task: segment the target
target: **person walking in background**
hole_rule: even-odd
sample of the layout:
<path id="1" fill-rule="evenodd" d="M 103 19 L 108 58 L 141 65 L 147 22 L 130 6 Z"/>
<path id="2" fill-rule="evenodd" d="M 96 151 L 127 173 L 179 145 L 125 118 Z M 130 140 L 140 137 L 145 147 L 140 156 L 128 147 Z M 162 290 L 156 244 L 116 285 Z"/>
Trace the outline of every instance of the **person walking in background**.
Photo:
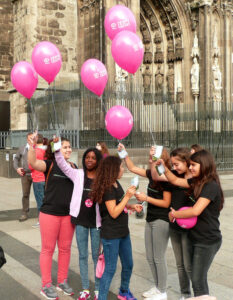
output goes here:
<path id="1" fill-rule="evenodd" d="M 13 162 L 13 166 L 14 168 L 21 177 L 22 191 L 23 195 L 22 200 L 22 212 L 19 221 L 22 222 L 28 219 L 30 190 L 32 182 L 31 171 L 29 168 L 28 163 L 28 153 L 29 145 L 28 140 L 32 137 L 32 133 L 31 132 L 27 134 L 27 143 L 19 148 L 14 158 Z"/>
<path id="2" fill-rule="evenodd" d="M 207 277 L 208 271 L 215 256 L 221 246 L 222 240 L 219 218 L 224 202 L 224 197 L 219 178 L 216 170 L 216 166 L 212 156 L 207 150 L 201 150 L 190 156 L 190 170 L 192 174 L 192 178 L 180 178 L 176 176 L 165 167 L 165 175 L 169 181 L 174 185 L 188 189 L 189 189 L 189 194 L 193 197 L 195 202 L 193 206 L 183 211 L 178 211 L 172 207 L 168 217 L 172 221 L 177 218 L 188 218 L 196 216 L 197 218 L 197 222 L 195 226 L 189 230 L 189 236 L 192 246 L 192 271 L 191 278 L 195 297 L 205 295 L 209 295 L 209 291 Z M 164 163 L 160 159 L 157 164 Z"/>
<path id="3" fill-rule="evenodd" d="M 83 290 L 80 293 L 78 300 L 86 300 L 90 298 L 88 271 L 88 238 L 90 233 L 92 258 L 94 263 L 94 272 L 95 272 L 98 259 L 100 244 L 100 232 L 99 228 L 101 225 L 99 210 L 99 206 L 90 199 L 91 185 L 96 175 L 96 171 L 100 162 L 102 159 L 102 154 L 97 148 L 88 148 L 83 155 L 82 161 L 83 169 L 76 170 L 71 168 L 59 151 L 55 152 L 56 161 L 59 167 L 64 173 L 69 178 L 74 182 L 74 189 L 72 197 L 70 209 L 71 221 L 76 227 L 76 237 L 79 254 L 79 264 Z M 98 300 L 99 283 L 100 279 L 95 276 L 95 283 L 94 300 Z"/>
<path id="4" fill-rule="evenodd" d="M 31 174 L 33 185 L 34 194 L 37 204 L 38 214 L 39 212 L 43 202 L 45 185 L 45 177 L 43 172 L 40 172 L 34 169 L 29 165 L 30 171 L 31 169 Z M 36 155 L 36 159 L 41 160 L 45 160 L 45 148 L 43 143 L 44 141 L 43 135 L 39 134 L 37 135 L 36 148 L 35 146 Z M 39 222 L 32 226 L 35 227 L 39 226 Z"/>
<path id="5" fill-rule="evenodd" d="M 118 257 L 119 256 L 122 264 L 121 283 L 118 299 L 125 300 L 136 300 L 129 289 L 129 285 L 133 267 L 133 262 L 131 241 L 129 232 L 128 221 L 128 209 L 139 211 L 143 210 L 141 204 L 128 204 L 128 202 L 136 192 L 136 187 L 134 186 L 129 187 L 125 194 L 118 180 L 123 176 L 124 169 L 120 158 L 113 156 L 108 156 L 100 162 L 92 187 L 91 198 L 94 202 L 98 203 L 100 207 L 100 212 L 102 220 L 101 231 L 101 243 L 102 241 L 105 260 L 105 269 L 100 281 L 99 296 L 98 300 L 107 300 L 110 286 L 116 270 Z"/>
<path id="6" fill-rule="evenodd" d="M 105 157 L 109 156 L 109 151 L 107 146 L 105 142 L 99 141 L 98 143 L 97 141 L 96 147 L 102 154 L 103 158 L 107 158 Z"/>
<path id="7" fill-rule="evenodd" d="M 36 137 L 30 137 L 30 146 L 28 154 L 28 161 L 32 168 L 45 174 L 46 185 L 45 186 L 45 193 L 43 203 L 41 207 L 39 218 L 41 238 L 40 269 L 41 269 L 42 283 L 41 294 L 48 299 L 57 299 L 58 295 L 52 283 L 51 273 L 52 265 L 52 260 L 55 248 L 57 243 L 58 249 L 58 256 L 57 289 L 67 295 L 73 295 L 73 291 L 68 282 L 68 273 L 71 251 L 71 247 L 74 231 L 74 227 L 71 223 L 71 216 L 69 215 L 71 198 L 73 190 L 73 182 L 61 171 L 56 162 L 54 155 L 51 150 L 51 144 L 49 143 L 45 155 L 48 160 L 41 160 L 36 158 L 36 152 L 34 148 L 36 141 Z M 60 150 L 66 161 L 68 161 L 72 153 L 72 149 L 69 141 L 65 138 L 61 138 L 61 150 Z M 77 167 L 72 163 L 70 163 L 75 168 Z"/>

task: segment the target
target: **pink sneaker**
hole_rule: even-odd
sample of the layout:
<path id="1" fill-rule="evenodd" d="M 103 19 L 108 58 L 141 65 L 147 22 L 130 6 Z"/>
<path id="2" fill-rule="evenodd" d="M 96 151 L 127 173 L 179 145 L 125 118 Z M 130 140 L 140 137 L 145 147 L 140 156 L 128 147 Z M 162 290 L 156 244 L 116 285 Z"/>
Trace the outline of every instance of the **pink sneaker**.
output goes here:
<path id="1" fill-rule="evenodd" d="M 85 300 L 90 299 L 90 294 L 89 290 L 82 290 L 84 291 L 80 292 L 80 295 L 78 299 L 76 300 Z"/>

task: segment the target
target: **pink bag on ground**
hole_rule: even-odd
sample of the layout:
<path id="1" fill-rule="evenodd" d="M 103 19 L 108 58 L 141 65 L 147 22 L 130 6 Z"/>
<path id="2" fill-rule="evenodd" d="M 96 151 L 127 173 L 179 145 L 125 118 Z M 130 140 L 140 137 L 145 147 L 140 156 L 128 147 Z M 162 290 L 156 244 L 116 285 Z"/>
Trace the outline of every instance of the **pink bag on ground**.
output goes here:
<path id="1" fill-rule="evenodd" d="M 101 252 L 99 255 L 96 267 L 96 276 L 97 278 L 101 278 L 104 272 L 105 267 L 105 263 L 104 254 Z"/>

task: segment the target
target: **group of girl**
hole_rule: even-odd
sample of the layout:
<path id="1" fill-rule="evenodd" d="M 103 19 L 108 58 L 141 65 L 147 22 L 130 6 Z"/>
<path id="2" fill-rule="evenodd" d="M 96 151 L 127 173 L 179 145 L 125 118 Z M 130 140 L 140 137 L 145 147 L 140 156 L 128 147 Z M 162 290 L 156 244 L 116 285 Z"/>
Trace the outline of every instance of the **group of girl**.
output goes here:
<path id="1" fill-rule="evenodd" d="M 129 289 L 129 283 L 133 267 L 132 252 L 128 226 L 128 216 L 127 209 L 135 210 L 140 213 L 142 206 L 138 204 L 128 204 L 129 199 L 134 195 L 136 188 L 132 186 L 124 193 L 119 181 L 124 171 L 121 160 L 117 157 L 106 155 L 104 160 L 100 149 L 106 154 L 105 145 L 100 143 L 101 148 L 88 148 L 83 155 L 82 162 L 83 168 L 79 168 L 74 164 L 69 162 L 72 150 L 70 143 L 67 139 L 61 138 L 61 149 L 53 154 L 50 142 L 46 151 L 46 160 L 40 160 L 36 158 L 36 138 L 34 134 L 30 140 L 30 147 L 28 153 L 28 162 L 34 169 L 45 173 L 45 194 L 41 208 L 39 218 L 41 237 L 40 265 L 42 280 L 41 294 L 48 299 L 58 299 L 57 289 L 67 295 L 74 295 L 73 290 L 67 281 L 71 250 L 72 239 L 75 230 L 79 256 L 79 262 L 82 287 L 78 300 L 85 300 L 90 298 L 88 270 L 88 238 L 90 233 L 92 256 L 95 271 L 99 253 L 101 236 L 105 258 L 105 270 L 101 280 L 95 276 L 95 284 L 94 299 L 107 299 L 109 288 L 116 269 L 117 260 L 119 254 L 122 264 L 122 273 L 121 284 L 118 299 L 135 299 Z M 52 283 L 51 271 L 52 267 L 52 259 L 56 244 L 58 248 L 58 262 L 57 283 L 56 288 Z"/>
<path id="2" fill-rule="evenodd" d="M 163 149 L 162 159 L 156 163 L 163 163 L 165 167 L 165 175 L 157 176 L 155 163 L 151 163 L 151 169 L 146 170 L 136 167 L 126 154 L 124 158 L 126 164 L 130 171 L 149 179 L 147 196 L 143 193 L 136 193 L 136 186 L 130 186 L 125 193 L 118 180 L 122 177 L 124 169 L 121 159 L 115 156 L 105 155 L 105 159 L 97 148 L 90 148 L 85 151 L 82 161 L 82 169 L 68 162 L 72 151 L 69 140 L 62 139 L 60 150 L 52 154 L 50 144 L 46 154 L 47 160 L 37 160 L 35 153 L 35 136 L 30 140 L 30 148 L 28 154 L 28 161 L 33 168 L 44 173 L 46 178 L 45 195 L 39 217 L 42 247 L 40 257 L 40 264 L 42 279 L 42 285 L 41 294 L 48 299 L 59 299 L 56 289 L 72 296 L 73 291 L 67 282 L 72 240 L 75 230 L 79 256 L 79 262 L 82 287 L 78 300 L 85 300 L 90 298 L 88 270 L 88 237 L 90 232 L 92 256 L 95 271 L 101 242 L 103 247 L 105 259 L 105 269 L 101 279 L 95 277 L 94 299 L 106 300 L 112 279 L 116 270 L 118 255 L 122 263 L 121 282 L 118 299 L 127 300 L 136 300 L 129 288 L 130 279 L 133 267 L 132 251 L 128 223 L 128 209 L 139 212 L 143 209 L 141 204 L 129 204 L 128 201 L 135 195 L 139 202 L 148 202 L 145 233 L 146 256 L 151 269 L 155 284 L 153 288 L 142 295 L 153 300 L 167 299 L 166 287 L 167 271 L 165 256 L 168 240 L 170 235 L 176 259 L 182 297 L 187 298 L 191 295 L 190 284 L 191 279 L 195 296 L 209 294 L 207 282 L 207 272 L 215 254 L 221 245 L 221 236 L 218 219 L 220 210 L 223 204 L 222 191 L 213 161 L 210 154 L 204 150 L 197 152 L 191 156 L 183 149 L 178 149 L 171 153 L 172 172 L 168 153 Z M 193 216 L 199 215 L 196 227 L 189 231 L 180 229 L 176 224 L 168 222 L 176 218 Z M 52 258 L 57 243 L 58 249 L 58 271 L 56 288 L 53 286 L 51 276 Z M 191 208 L 183 212 L 176 211 L 182 206 L 187 206 L 187 201 L 191 201 Z M 119 145 L 119 151 L 123 149 L 124 145 Z"/>
<path id="3" fill-rule="evenodd" d="M 141 193 L 136 193 L 136 197 L 139 202 L 148 202 L 145 231 L 145 241 L 146 255 L 154 280 L 154 286 L 150 290 L 143 293 L 143 297 L 152 300 L 167 300 L 166 286 L 167 278 L 167 268 L 165 255 L 169 237 L 170 237 L 176 261 L 181 294 L 181 300 L 186 299 L 191 297 L 191 282 L 195 297 L 209 294 L 207 278 L 207 274 L 215 255 L 221 246 L 222 238 L 219 226 L 219 218 L 220 212 L 223 207 L 224 199 L 222 190 L 214 161 L 212 155 L 198 145 L 193 145 L 191 149 L 185 148 L 177 148 L 170 153 L 170 157 L 164 148 L 161 159 L 155 162 L 151 161 L 151 168 L 147 170 L 136 167 L 126 153 L 124 160 L 127 166 L 130 171 L 138 175 L 148 178 L 149 182 L 147 190 L 147 194 Z M 175 223 L 176 218 L 189 218 L 194 216 L 198 217 L 196 226 L 188 230 L 182 228 Z M 163 175 L 159 176 L 156 168 L 161 162 L 164 166 L 165 171 Z M 119 150 L 125 150 L 123 145 L 119 144 Z M 188 209 L 180 211 L 178 210 L 183 207 L 189 207 Z M 156 151 L 152 148 L 150 156 Z"/>

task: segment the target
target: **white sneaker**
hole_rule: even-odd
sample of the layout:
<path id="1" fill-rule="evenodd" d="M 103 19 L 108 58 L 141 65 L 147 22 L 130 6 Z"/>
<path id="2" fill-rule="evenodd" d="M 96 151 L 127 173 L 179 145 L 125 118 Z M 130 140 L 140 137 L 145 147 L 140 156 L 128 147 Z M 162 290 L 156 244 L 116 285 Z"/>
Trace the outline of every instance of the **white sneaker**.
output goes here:
<path id="1" fill-rule="evenodd" d="M 152 287 L 150 290 L 146 291 L 142 294 L 143 297 L 148 298 L 152 297 L 153 296 L 157 295 L 158 291 L 159 292 L 157 288 L 156 287 Z"/>
<path id="2" fill-rule="evenodd" d="M 40 225 L 38 221 L 36 224 L 32 225 L 33 228 L 38 228 Z"/>
<path id="3" fill-rule="evenodd" d="M 146 299 L 148 300 L 167 300 L 167 293 L 166 292 L 164 293 L 159 293 L 161 292 L 158 293 L 155 295 L 149 298 Z"/>

